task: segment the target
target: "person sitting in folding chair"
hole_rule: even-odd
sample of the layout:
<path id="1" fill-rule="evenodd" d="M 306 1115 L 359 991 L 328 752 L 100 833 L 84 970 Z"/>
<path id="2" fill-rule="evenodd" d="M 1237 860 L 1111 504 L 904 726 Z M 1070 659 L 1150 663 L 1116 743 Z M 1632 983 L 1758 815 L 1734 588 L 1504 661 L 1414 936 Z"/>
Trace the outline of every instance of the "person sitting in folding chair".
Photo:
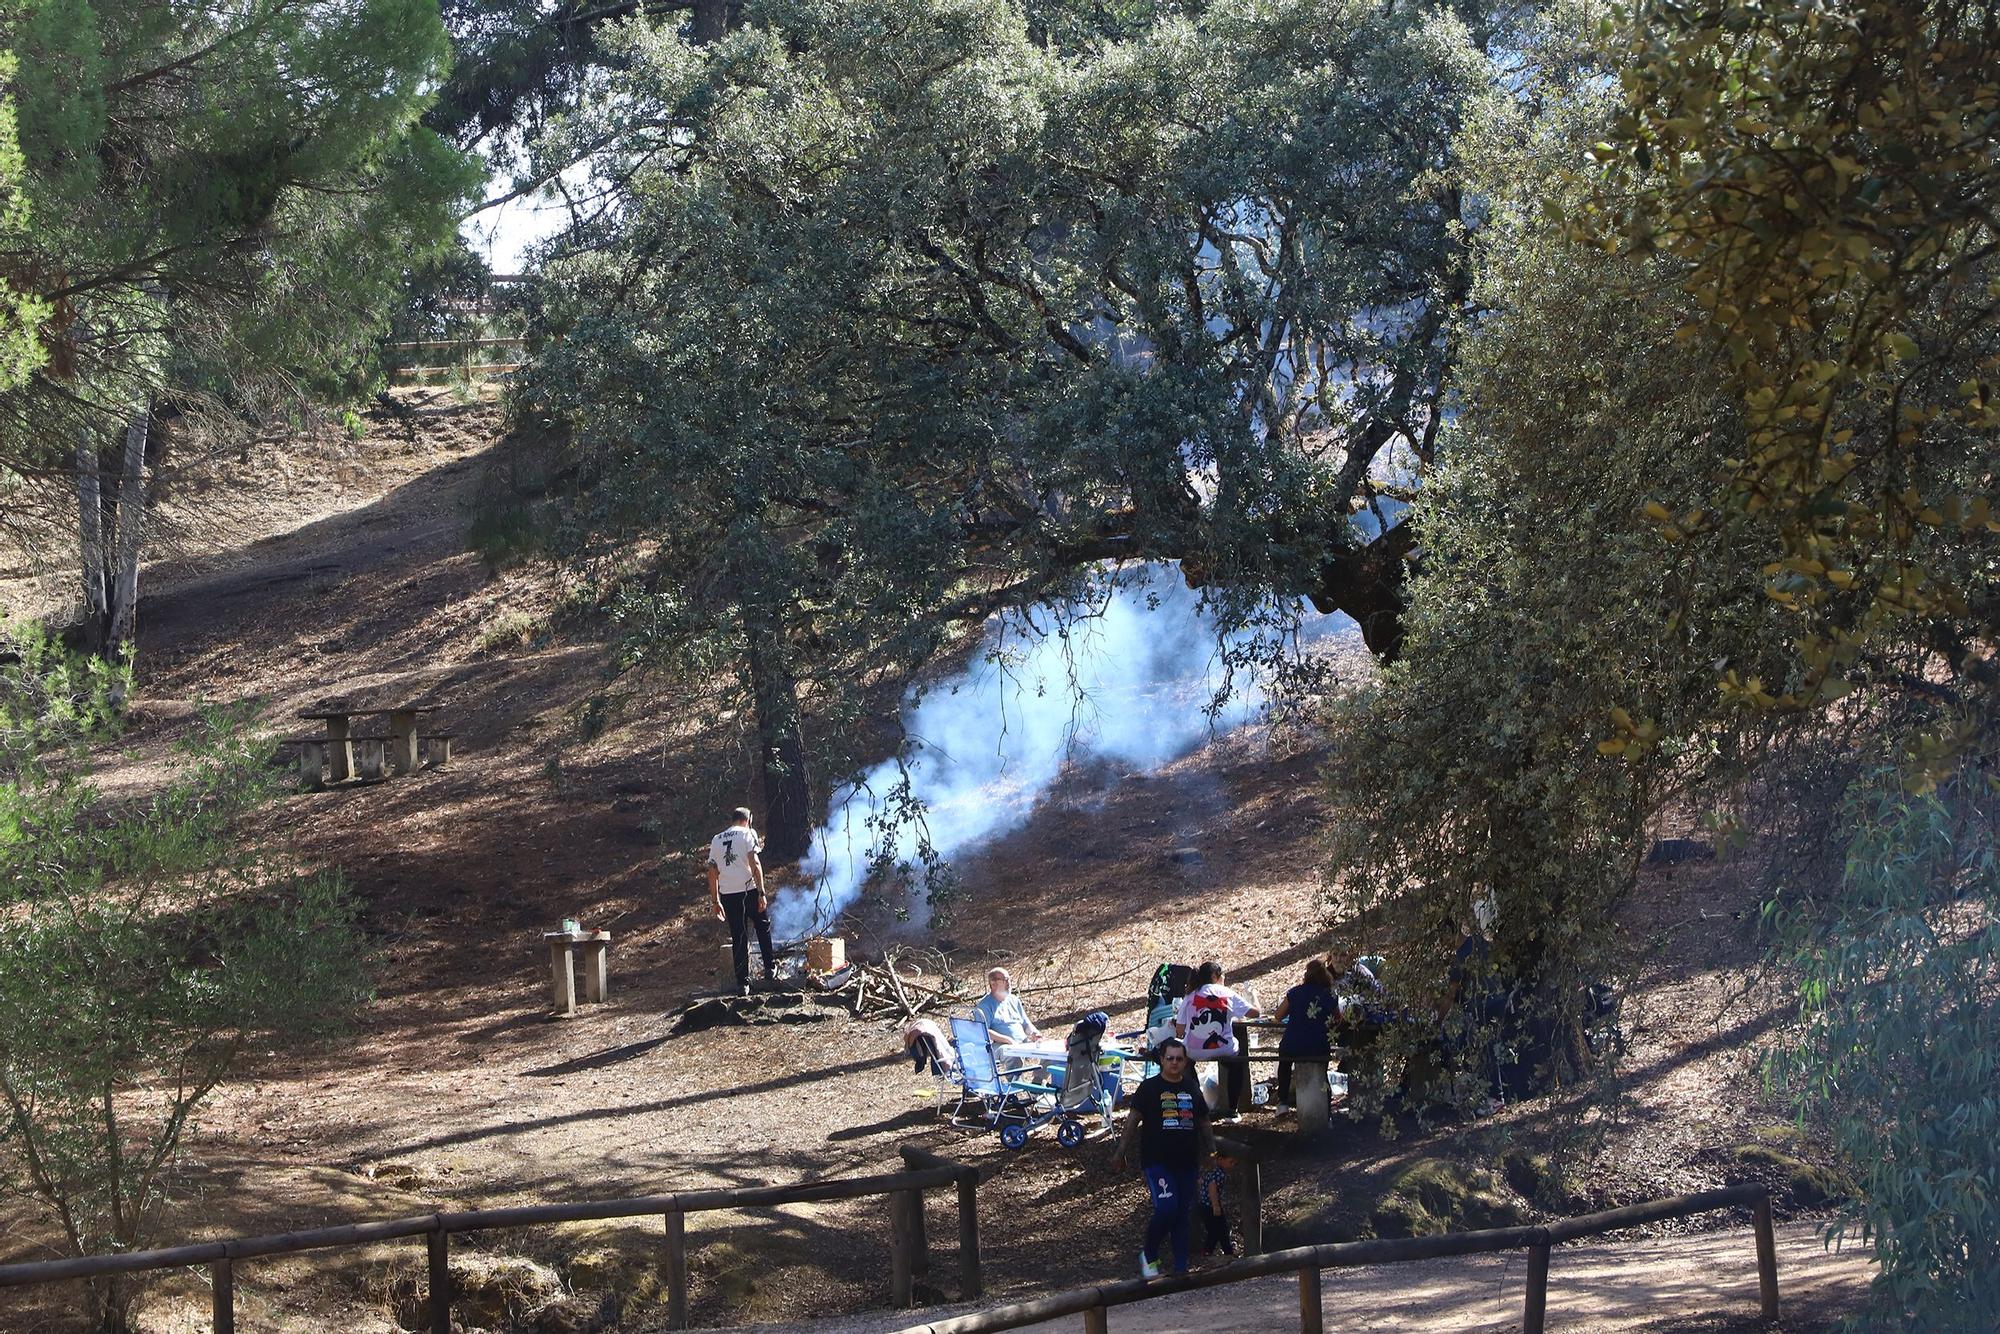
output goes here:
<path id="1" fill-rule="evenodd" d="M 1017 1148 L 1026 1141 L 1026 1132 L 1036 1118 L 1036 1102 L 1057 1097 L 1061 1091 L 1050 1085 L 1021 1080 L 1002 1073 L 996 1065 L 991 1034 L 983 1024 L 971 1019 L 953 1018 L 950 1023 L 957 1056 L 961 1097 L 950 1113 L 956 1120 L 973 1115 L 990 1127 L 1000 1130 L 1008 1148 Z"/>

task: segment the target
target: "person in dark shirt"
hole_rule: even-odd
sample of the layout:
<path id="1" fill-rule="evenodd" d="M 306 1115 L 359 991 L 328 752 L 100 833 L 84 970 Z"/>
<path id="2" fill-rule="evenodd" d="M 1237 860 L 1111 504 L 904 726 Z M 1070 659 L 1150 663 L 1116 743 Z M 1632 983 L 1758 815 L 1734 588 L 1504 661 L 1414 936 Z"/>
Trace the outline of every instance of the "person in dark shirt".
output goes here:
<path id="1" fill-rule="evenodd" d="M 1207 1105 L 1194 1075 L 1186 1045 L 1178 1039 L 1166 1039 L 1156 1054 L 1162 1072 L 1143 1081 L 1132 1095 L 1124 1133 L 1113 1159 L 1113 1169 L 1122 1172 L 1136 1158 L 1153 1204 L 1139 1258 L 1142 1278 L 1160 1274 L 1160 1243 L 1171 1240 L 1175 1273 L 1187 1272 L 1190 1215 L 1197 1198 L 1197 1177 L 1200 1164 L 1215 1153 Z"/>
<path id="2" fill-rule="evenodd" d="M 1331 970 L 1323 960 L 1313 959 L 1307 963 L 1301 983 L 1291 988 L 1273 1014 L 1286 1025 L 1280 1040 L 1276 1082 L 1277 1101 L 1286 1106 L 1293 1106 L 1292 1063 L 1296 1060 L 1328 1061 L 1331 1056 L 1331 1029 L 1338 1019 Z"/>

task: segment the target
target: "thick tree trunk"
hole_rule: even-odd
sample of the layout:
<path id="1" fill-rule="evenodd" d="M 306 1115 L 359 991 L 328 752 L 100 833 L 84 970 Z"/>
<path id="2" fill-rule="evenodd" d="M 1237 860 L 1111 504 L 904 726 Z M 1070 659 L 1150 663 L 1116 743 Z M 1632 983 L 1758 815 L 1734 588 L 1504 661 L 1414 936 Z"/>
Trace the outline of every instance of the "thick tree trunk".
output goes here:
<path id="1" fill-rule="evenodd" d="M 112 655 L 131 643 L 135 636 L 138 593 L 138 570 L 145 517 L 145 489 L 144 468 L 152 414 L 150 401 L 141 407 L 126 430 L 118 496 L 115 569 L 112 574 L 109 630 L 104 651 Z"/>
<path id="2" fill-rule="evenodd" d="M 1399 655 L 1403 639 L 1402 616 L 1408 563 L 1416 544 L 1416 531 L 1407 519 L 1387 529 L 1366 546 L 1339 555 L 1322 569 L 1321 588 L 1310 597 L 1320 612 L 1344 611 L 1358 622 L 1367 648 L 1386 663 Z"/>
<path id="3" fill-rule="evenodd" d="M 92 654 L 103 654 L 110 625 L 110 590 L 108 585 L 100 459 L 88 432 L 80 433 L 74 451 L 78 512 L 78 555 L 83 603 L 83 650 Z"/>
<path id="4" fill-rule="evenodd" d="M 796 862 L 809 851 L 814 828 L 796 680 L 784 660 L 782 642 L 766 624 L 746 626 L 746 645 L 759 738 L 765 805 L 764 829 L 766 862 L 772 865 Z"/>
<path id="5" fill-rule="evenodd" d="M 694 0 L 691 37 L 695 44 L 708 44 L 716 41 L 725 35 L 728 25 L 730 5 L 728 0 Z"/>

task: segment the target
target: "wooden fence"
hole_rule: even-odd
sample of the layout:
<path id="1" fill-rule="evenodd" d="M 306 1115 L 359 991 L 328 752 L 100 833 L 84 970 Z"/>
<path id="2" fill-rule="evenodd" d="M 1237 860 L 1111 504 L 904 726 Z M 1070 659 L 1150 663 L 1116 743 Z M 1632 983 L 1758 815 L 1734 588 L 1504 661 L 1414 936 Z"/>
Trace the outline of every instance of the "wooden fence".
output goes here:
<path id="1" fill-rule="evenodd" d="M 449 1261 L 451 1235 L 533 1225 L 658 1215 L 664 1219 L 663 1265 L 667 1278 L 669 1328 L 686 1329 L 688 1288 L 685 1219 L 689 1213 L 888 1196 L 891 1227 L 891 1300 L 898 1308 L 914 1305 L 914 1281 L 928 1273 L 928 1256 L 924 1233 L 923 1192 L 955 1185 L 960 1223 L 961 1299 L 981 1295 L 975 1169 L 923 1153 L 924 1164 L 902 1172 L 784 1186 L 717 1189 L 569 1204 L 547 1204 L 432 1214 L 381 1222 L 343 1225 L 273 1235 L 213 1241 L 153 1250 L 0 1266 L 0 1288 L 164 1269 L 207 1266 L 211 1276 L 213 1329 L 218 1334 L 234 1334 L 234 1273 L 237 1262 L 263 1257 L 417 1237 L 424 1237 L 428 1255 L 427 1324 L 430 1334 L 450 1334 L 453 1295 Z"/>
<path id="2" fill-rule="evenodd" d="M 1301 1334 L 1323 1334 L 1320 1275 L 1323 1270 L 1525 1249 L 1530 1253 L 1523 1316 L 1523 1334 L 1544 1334 L 1550 1250 L 1561 1243 L 1622 1228 L 1716 1210 L 1746 1207 L 1752 1208 L 1762 1315 L 1775 1320 L 1778 1310 L 1776 1259 L 1768 1192 L 1763 1186 L 1745 1185 L 1706 1191 L 1564 1220 L 1549 1225 L 1496 1229 L 1413 1238 L 1334 1243 L 1252 1255 L 1221 1268 L 1186 1275 L 1125 1281 L 1053 1295 L 958 1317 L 907 1327 L 898 1334 L 974 1334 L 1018 1328 L 1073 1314 L 1083 1315 L 1085 1334 L 1108 1334 L 1108 1309 L 1185 1291 L 1226 1285 L 1289 1272 L 1297 1275 Z"/>
<path id="3" fill-rule="evenodd" d="M 483 362 L 476 359 L 483 348 L 506 348 L 518 353 L 526 346 L 526 339 L 519 337 L 471 337 L 462 339 L 409 341 L 382 344 L 386 351 L 415 353 L 441 349 L 454 353 L 451 365 L 413 365 L 392 367 L 391 377 L 421 382 L 441 376 L 460 375 L 468 381 L 479 375 L 512 373 L 528 363 L 517 359 L 500 362 Z"/>

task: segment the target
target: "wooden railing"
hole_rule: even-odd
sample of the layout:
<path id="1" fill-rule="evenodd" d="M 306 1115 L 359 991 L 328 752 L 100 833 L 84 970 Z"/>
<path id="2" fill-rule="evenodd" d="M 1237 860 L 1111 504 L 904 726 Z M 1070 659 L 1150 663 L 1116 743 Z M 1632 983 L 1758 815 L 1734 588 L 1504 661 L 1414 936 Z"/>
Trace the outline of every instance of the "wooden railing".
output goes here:
<path id="1" fill-rule="evenodd" d="M 536 1205 L 440 1213 L 379 1222 L 343 1225 L 272 1235 L 212 1241 L 153 1250 L 0 1266 L 0 1288 L 165 1269 L 208 1266 L 211 1276 L 213 1329 L 218 1334 L 234 1334 L 234 1272 L 238 1261 L 423 1236 L 428 1253 L 428 1329 L 431 1334 L 450 1334 L 453 1294 L 449 1263 L 449 1238 L 455 1234 L 556 1223 L 652 1216 L 663 1217 L 669 1329 L 686 1329 L 688 1288 L 685 1219 L 691 1213 L 888 1196 L 891 1227 L 891 1301 L 900 1308 L 914 1304 L 915 1281 L 928 1271 L 928 1257 L 924 1234 L 923 1191 L 957 1186 L 961 1241 L 961 1298 L 980 1296 L 975 1169 L 922 1153 L 924 1164 L 902 1172 L 784 1186 L 715 1189 L 593 1202 Z"/>
<path id="2" fill-rule="evenodd" d="M 1086 1334 L 1106 1334 L 1108 1309 L 1182 1292 L 1288 1273 L 1297 1275 L 1301 1334 L 1323 1334 L 1320 1273 L 1324 1270 L 1526 1249 L 1530 1254 L 1523 1317 L 1523 1334 L 1544 1334 L 1550 1248 L 1561 1243 L 1622 1228 L 1721 1209 L 1748 1207 L 1753 1210 L 1762 1315 L 1775 1320 L 1778 1310 L 1776 1259 L 1768 1192 L 1762 1186 L 1746 1185 L 1706 1191 L 1564 1220 L 1552 1224 L 1417 1237 L 1315 1245 L 1249 1256 L 1220 1268 L 1187 1275 L 1125 1281 L 1061 1293 L 967 1315 L 907 1327 L 898 1334 L 974 1334 L 1018 1328 L 1081 1313 Z"/>

